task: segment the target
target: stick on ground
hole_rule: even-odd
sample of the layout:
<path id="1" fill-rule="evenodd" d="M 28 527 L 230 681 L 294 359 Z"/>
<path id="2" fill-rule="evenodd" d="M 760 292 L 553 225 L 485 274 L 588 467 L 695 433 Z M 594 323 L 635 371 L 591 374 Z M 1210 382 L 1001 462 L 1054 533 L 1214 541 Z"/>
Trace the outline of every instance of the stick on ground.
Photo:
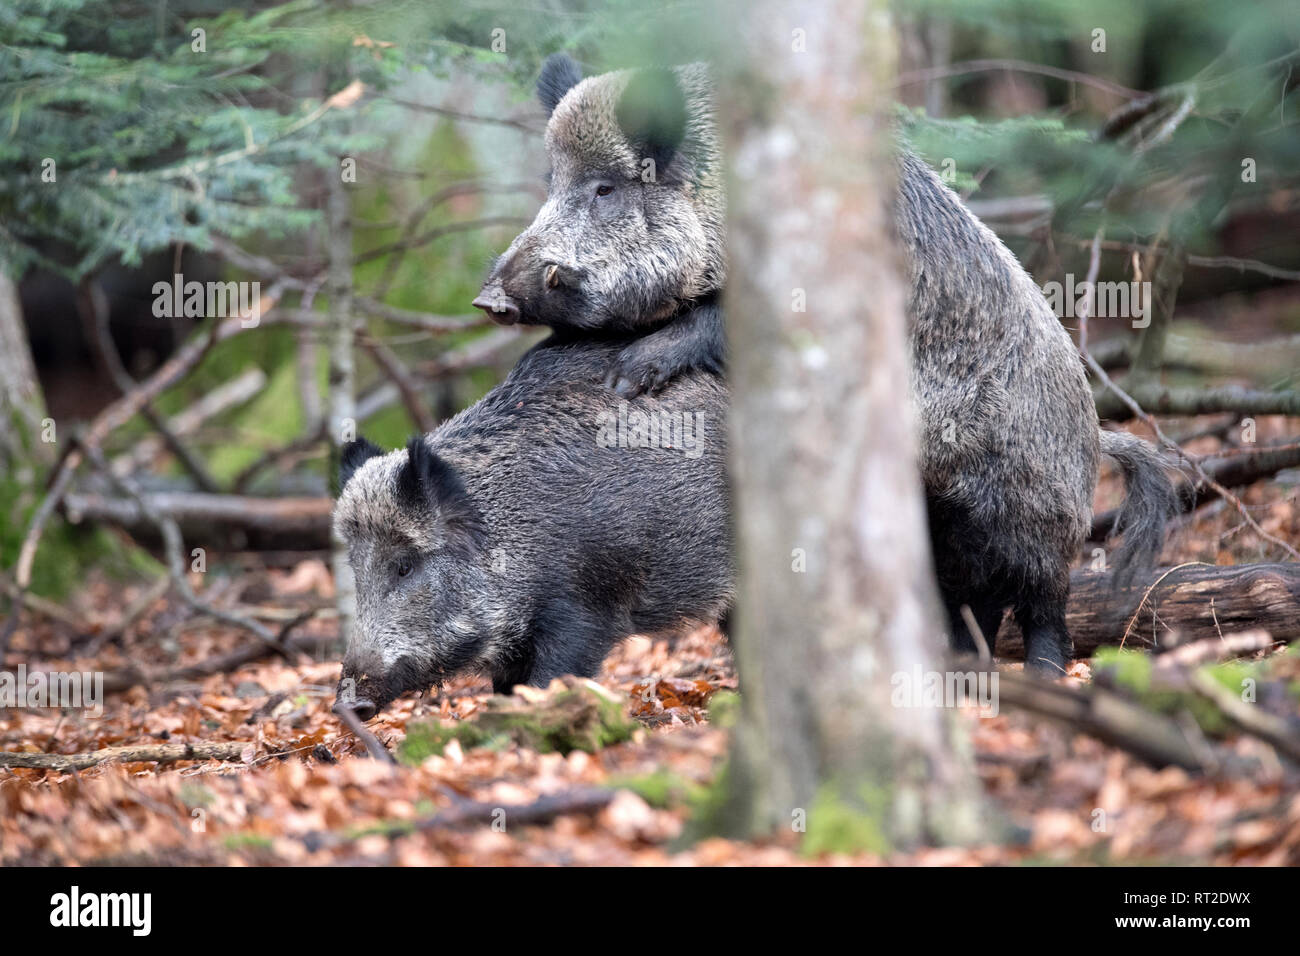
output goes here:
<path id="1" fill-rule="evenodd" d="M 245 749 L 255 746 L 251 741 L 240 742 L 163 744 L 114 747 L 86 753 L 69 755 L 34 753 L 0 752 L 0 767 L 39 769 L 66 772 L 83 770 L 108 761 L 169 763 L 179 761 L 204 760 L 239 760 Z"/>

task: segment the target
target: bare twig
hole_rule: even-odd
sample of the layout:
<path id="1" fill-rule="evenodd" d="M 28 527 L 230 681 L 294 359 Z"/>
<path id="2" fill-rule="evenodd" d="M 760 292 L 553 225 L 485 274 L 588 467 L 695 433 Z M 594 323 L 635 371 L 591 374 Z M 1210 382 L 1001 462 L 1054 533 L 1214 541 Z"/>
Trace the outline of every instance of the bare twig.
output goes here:
<path id="1" fill-rule="evenodd" d="M 1258 652 L 1279 645 L 1267 630 L 1257 629 L 1182 644 L 1154 658 L 1156 669 L 1175 668 L 1194 668 L 1202 665 Z"/>
<path id="2" fill-rule="evenodd" d="M 1132 89 L 1102 78 L 1079 72 L 1016 59 L 976 59 L 943 66 L 908 71 L 900 74 L 894 88 L 938 79 L 985 72 L 1021 72 L 1045 76 L 1092 87 L 1115 96 L 1127 99 L 1136 99 L 1149 95 L 1141 91 Z"/>
<path id="3" fill-rule="evenodd" d="M 198 596 L 191 588 L 184 569 L 184 551 L 181 533 L 175 521 L 154 511 L 146 499 L 129 480 L 114 475 L 97 447 L 82 444 L 82 450 L 94 465 L 120 490 L 134 501 L 142 514 L 161 531 L 164 543 L 169 574 L 176 591 L 186 603 L 196 610 L 223 622 L 246 630 L 290 662 L 294 660 L 292 650 L 284 645 L 278 637 L 259 622 L 213 606 Z"/>
<path id="4" fill-rule="evenodd" d="M 1191 741 L 1176 722 L 1129 701 L 1117 694 L 1096 685 L 1077 687 L 1046 681 L 1023 673 L 998 671 L 998 698 L 1001 703 L 1060 721 L 1073 730 L 1089 734 L 1105 743 L 1122 749 L 1157 767 L 1177 766 L 1190 771 L 1207 770 L 1202 749 Z M 968 657 L 953 666 L 988 669 L 985 665 Z"/>
<path id="5" fill-rule="evenodd" d="M 1220 487 L 1242 487 L 1272 476 L 1285 469 L 1300 466 L 1300 448 L 1289 444 L 1252 449 L 1228 449 L 1221 452 L 1203 456 L 1189 456 L 1197 461 Z M 1178 490 L 1179 507 L 1185 513 L 1220 498 L 1214 488 L 1203 488 L 1196 481 L 1181 484 Z M 1117 520 L 1118 509 L 1112 509 L 1094 516 L 1090 540 L 1102 541 L 1111 533 Z"/>
<path id="6" fill-rule="evenodd" d="M 121 636 L 147 612 L 149 608 L 169 590 L 171 582 L 169 577 L 163 576 L 154 582 L 125 609 L 118 620 L 95 636 L 86 646 L 82 652 L 87 656 L 94 656 L 102 647 Z"/>
<path id="7" fill-rule="evenodd" d="M 356 256 L 355 261 L 357 265 L 384 257 L 400 250 L 421 246 L 448 235 L 498 226 L 511 226 L 518 227 L 527 225 L 529 220 L 516 216 L 489 216 L 476 219 L 460 221 L 437 226 L 417 235 L 368 250 Z"/>
<path id="8" fill-rule="evenodd" d="M 545 124 L 534 124 L 520 119 L 505 117 L 497 117 L 471 113 L 443 106 L 419 103 L 403 99 L 391 98 L 391 102 L 398 106 L 420 112 L 426 112 L 459 120 L 510 127 L 525 132 L 536 134 L 543 130 Z"/>
<path id="9" fill-rule="evenodd" d="M 10 599 L 20 603 L 31 611 L 63 624 L 81 634 L 87 629 L 87 625 L 70 612 L 57 603 L 27 592 L 20 591 L 7 576 L 0 575 L 0 588 Z"/>
<path id="10" fill-rule="evenodd" d="M 1189 465 L 1201 480 L 1221 497 L 1233 505 L 1244 520 L 1258 536 L 1280 547 L 1294 559 L 1300 560 L 1300 553 L 1288 543 L 1265 531 L 1249 513 L 1242 501 L 1209 475 L 1202 465 L 1165 434 L 1153 416 L 1145 411 L 1137 401 L 1113 381 L 1088 350 L 1088 321 L 1090 302 L 1087 296 L 1077 312 L 1079 327 L 1079 351 L 1100 382 L 1116 394 L 1127 407 L 1153 431 L 1162 447 L 1176 454 Z M 1101 243 L 1104 236 L 1105 224 L 1104 218 L 1095 235 L 1090 254 L 1090 262 L 1087 278 L 1088 288 L 1094 288 L 1099 270 Z"/>
<path id="11" fill-rule="evenodd" d="M 261 368 L 252 368 L 236 378 L 213 389 L 197 401 L 168 420 L 167 427 L 178 438 L 191 435 L 207 420 L 250 399 L 265 386 L 267 379 Z M 114 458 L 111 463 L 116 474 L 129 476 L 135 469 L 145 466 L 160 453 L 163 443 L 155 436 L 146 436 L 131 450 Z"/>
<path id="12" fill-rule="evenodd" d="M 200 680 L 211 675 L 229 673 L 247 664 L 266 659 L 276 652 L 263 642 L 252 642 L 230 652 L 209 658 L 196 664 L 175 667 L 157 672 L 147 671 L 135 666 L 106 673 L 104 679 L 104 693 L 114 693 L 124 691 L 136 686 L 153 686 L 179 682 Z M 289 632 L 315 613 L 320 613 L 320 609 L 312 609 L 303 613 L 280 628 L 278 635 L 280 641 L 300 653 L 313 654 L 324 652 L 337 644 L 337 638 L 333 634 L 322 636 L 311 635 L 295 637 Z"/>
<path id="13" fill-rule="evenodd" d="M 421 395 L 419 385 L 413 378 L 409 370 L 388 346 L 367 334 L 363 334 L 358 337 L 361 344 L 399 390 L 404 404 L 413 421 L 421 432 L 427 433 L 433 430 L 436 424 L 432 414 Z"/>
<path id="14" fill-rule="evenodd" d="M 84 320 L 90 327 L 92 341 L 96 342 L 96 350 L 102 364 L 120 392 L 125 396 L 137 389 L 139 385 L 126 370 L 109 330 L 109 307 L 105 296 L 97 281 L 88 278 L 81 283 L 78 297 Z M 205 465 L 180 439 L 151 403 L 147 401 L 141 404 L 140 412 L 196 483 L 201 490 L 215 492 L 219 487 Z"/>
<path id="15" fill-rule="evenodd" d="M 364 745 L 371 757 L 385 763 L 396 765 L 398 761 L 365 726 L 363 721 L 349 705 L 339 705 L 334 708 L 334 712 L 345 725 Z"/>
<path id="16" fill-rule="evenodd" d="M 24 591 L 30 586 L 32 567 L 39 542 L 47 523 L 70 486 L 76 471 L 83 459 L 85 448 L 99 448 L 110 433 L 132 418 L 143 406 L 194 368 L 215 344 L 244 330 L 244 320 L 238 317 L 213 325 L 209 332 L 188 342 L 135 389 L 110 405 L 98 414 L 75 447 L 71 445 L 58 465 L 47 495 L 34 514 L 23 541 L 16 566 L 15 583 Z M 264 314 L 260 320 L 264 326 L 274 319 Z"/>

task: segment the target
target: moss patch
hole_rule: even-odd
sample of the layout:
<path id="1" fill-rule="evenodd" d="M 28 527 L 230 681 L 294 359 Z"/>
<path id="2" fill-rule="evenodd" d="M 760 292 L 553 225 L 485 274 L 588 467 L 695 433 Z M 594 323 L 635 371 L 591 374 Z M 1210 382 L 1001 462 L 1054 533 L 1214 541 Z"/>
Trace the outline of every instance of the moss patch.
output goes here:
<path id="1" fill-rule="evenodd" d="M 620 702 L 608 699 L 585 687 L 579 686 L 559 693 L 537 704 L 526 704 L 513 697 L 492 697 L 484 710 L 469 720 L 449 725 L 438 722 L 416 723 L 408 726 L 407 736 L 398 749 L 399 758 L 416 765 L 431 755 L 441 755 L 451 740 L 457 740 L 464 749 L 484 746 L 502 748 L 513 745 L 548 753 L 567 754 L 575 750 L 593 753 L 602 748 L 629 740 L 639 725 L 626 715 Z"/>

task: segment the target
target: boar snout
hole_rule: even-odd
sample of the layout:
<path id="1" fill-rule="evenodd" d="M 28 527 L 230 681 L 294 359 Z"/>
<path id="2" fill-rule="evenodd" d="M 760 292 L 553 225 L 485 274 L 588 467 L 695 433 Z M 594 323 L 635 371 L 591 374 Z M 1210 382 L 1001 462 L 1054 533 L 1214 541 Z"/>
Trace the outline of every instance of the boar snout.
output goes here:
<path id="1" fill-rule="evenodd" d="M 378 711 L 377 705 L 372 701 L 366 698 L 362 698 L 354 701 L 350 704 L 339 703 L 335 705 L 335 710 L 348 709 L 352 711 L 363 721 L 367 721 L 374 717 Z"/>
<path id="2" fill-rule="evenodd" d="M 509 326 L 518 323 L 521 313 L 518 305 L 507 295 L 499 284 L 490 282 L 483 287 L 479 294 L 472 302 L 473 307 L 484 310 L 491 319 L 500 324 Z"/>

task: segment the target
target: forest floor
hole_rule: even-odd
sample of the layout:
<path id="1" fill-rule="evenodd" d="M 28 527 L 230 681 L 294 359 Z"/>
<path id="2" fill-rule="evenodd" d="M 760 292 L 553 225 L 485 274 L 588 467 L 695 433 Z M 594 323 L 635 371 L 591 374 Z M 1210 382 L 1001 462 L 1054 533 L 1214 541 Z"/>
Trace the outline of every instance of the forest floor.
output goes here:
<path id="1" fill-rule="evenodd" d="M 990 719 L 962 709 L 991 816 L 1008 836 L 997 846 L 805 857 L 793 833 L 758 844 L 711 838 L 689 842 L 682 838 L 725 760 L 736 675 L 727 641 L 712 627 L 669 642 L 633 637 L 607 659 L 592 700 L 614 700 L 613 724 L 594 733 L 590 752 L 504 733 L 461 734 L 504 706 L 547 713 L 589 690 L 575 680 L 502 702 L 479 677 L 462 679 L 423 695 L 400 698 L 368 726 L 404 763 L 377 761 L 330 710 L 340 666 L 336 658 L 267 659 L 198 680 L 156 681 L 108 696 L 103 717 L 29 709 L 0 709 L 0 750 L 68 755 L 128 744 L 237 742 L 238 758 L 165 764 L 109 762 L 75 772 L 0 768 L 0 864 L 769 864 L 822 863 L 901 864 L 1127 863 L 1300 864 L 1300 775 L 1254 738 L 1226 736 L 1218 744 L 1262 768 L 1247 776 L 1195 775 L 1176 769 L 1152 770 L 1131 755 L 1049 721 L 1005 709 Z M 192 615 L 181 603 L 161 597 L 121 638 L 96 649 L 96 628 L 84 634 L 27 614 L 13 638 L 6 667 L 118 672 L 130 665 L 155 671 L 211 659 L 248 643 L 247 634 Z M 213 601 L 284 617 L 332 598 L 332 580 L 320 559 L 308 558 L 283 568 L 252 567 L 194 582 Z M 1230 564 L 1285 559 L 1257 542 L 1233 509 L 1218 504 L 1178 523 L 1161 560 Z M 1246 490 L 1244 500 L 1266 531 L 1300 546 L 1300 481 L 1287 473 Z M 73 612 L 108 626 L 145 588 L 97 578 L 66 603 Z M 541 797 L 618 786 L 612 799 L 530 824 L 510 820 Z M 1260 419 L 1260 443 L 1298 433 L 1297 420 Z M 322 614 L 294 633 L 328 637 L 336 623 Z M 1098 494 L 1099 509 L 1119 498 L 1118 481 L 1108 473 Z M 1300 656 L 1274 648 L 1293 681 L 1300 677 Z M 1093 677 L 1090 662 L 1078 661 L 1065 681 L 1084 684 Z M 1203 439 L 1192 450 L 1211 451 L 1219 439 Z"/>

